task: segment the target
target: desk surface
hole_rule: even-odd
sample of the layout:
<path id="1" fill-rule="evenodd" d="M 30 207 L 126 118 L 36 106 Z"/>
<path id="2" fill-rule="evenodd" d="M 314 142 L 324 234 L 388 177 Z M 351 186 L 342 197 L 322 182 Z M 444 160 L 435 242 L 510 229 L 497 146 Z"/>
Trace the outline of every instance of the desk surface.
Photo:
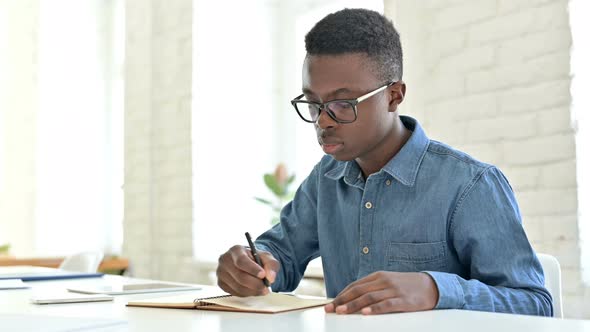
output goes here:
<path id="1" fill-rule="evenodd" d="M 225 331 L 245 332 L 250 331 L 352 331 L 356 332 L 385 330 L 406 331 L 427 331 L 472 332 L 503 331 L 507 332 L 546 331 L 590 331 L 590 320 L 571 320 L 458 310 L 443 310 L 413 313 L 393 314 L 373 316 L 325 314 L 322 307 L 305 310 L 276 314 L 259 314 L 190 310 L 126 307 L 125 304 L 131 299 L 141 299 L 173 295 L 178 293 L 141 294 L 117 296 L 114 302 L 106 302 L 40 305 L 29 304 L 29 299 L 34 294 L 63 289 L 75 285 L 103 284 L 118 283 L 138 279 L 131 279 L 115 276 L 105 276 L 104 278 L 59 280 L 27 283 L 33 288 L 21 290 L 0 290 L 0 314 L 31 314 L 85 318 L 107 318 L 127 321 L 128 324 L 101 331 L 135 331 L 139 332 L 162 331 Z M 212 290 L 206 286 L 204 290 L 191 292 L 197 297 Z"/>

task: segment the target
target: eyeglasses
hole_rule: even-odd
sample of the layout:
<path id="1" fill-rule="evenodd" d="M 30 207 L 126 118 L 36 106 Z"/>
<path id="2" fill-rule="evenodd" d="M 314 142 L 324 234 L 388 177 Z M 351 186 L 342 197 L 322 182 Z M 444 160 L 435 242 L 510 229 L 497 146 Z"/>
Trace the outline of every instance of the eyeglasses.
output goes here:
<path id="1" fill-rule="evenodd" d="M 384 90 L 388 87 L 396 83 L 396 81 L 392 81 L 355 99 L 342 99 L 329 101 L 325 103 L 319 103 L 302 99 L 304 98 L 304 94 L 302 94 L 291 101 L 291 103 L 297 112 L 301 119 L 309 123 L 315 123 L 317 122 L 322 111 L 323 110 L 335 121 L 339 123 L 353 123 L 357 118 L 357 105 L 361 102 Z"/>

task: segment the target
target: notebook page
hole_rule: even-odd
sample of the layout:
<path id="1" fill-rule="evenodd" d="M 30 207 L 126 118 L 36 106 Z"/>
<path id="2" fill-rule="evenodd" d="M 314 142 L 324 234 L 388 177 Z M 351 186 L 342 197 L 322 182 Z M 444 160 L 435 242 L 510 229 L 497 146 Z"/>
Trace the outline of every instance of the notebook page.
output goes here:
<path id="1" fill-rule="evenodd" d="M 152 297 L 148 299 L 136 300 L 129 301 L 127 304 L 129 306 L 138 306 L 159 307 L 166 308 L 164 307 L 177 308 L 193 308 L 196 306 L 195 302 L 196 298 L 200 297 L 198 292 L 191 292 L 177 295 L 171 296 Z"/>
<path id="2" fill-rule="evenodd" d="M 317 306 L 323 305 L 331 302 L 331 299 L 305 296 L 275 293 L 271 293 L 264 296 L 238 297 L 234 296 L 205 299 L 201 299 L 201 303 L 210 303 L 242 310 L 247 311 L 277 312 L 293 310 Z"/>

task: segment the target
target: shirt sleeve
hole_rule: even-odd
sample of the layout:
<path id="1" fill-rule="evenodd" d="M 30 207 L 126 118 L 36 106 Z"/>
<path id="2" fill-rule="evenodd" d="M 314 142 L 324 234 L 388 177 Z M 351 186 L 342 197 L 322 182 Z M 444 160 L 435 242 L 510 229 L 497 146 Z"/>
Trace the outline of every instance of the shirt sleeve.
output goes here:
<path id="1" fill-rule="evenodd" d="M 439 291 L 439 299 L 436 308 L 441 309 L 447 308 L 551 316 L 553 312 L 551 295 L 544 286 L 544 277 L 541 265 L 529 242 L 522 226 L 520 213 L 512 190 L 507 180 L 501 172 L 493 166 L 483 172 L 464 192 L 457 203 L 449 224 L 449 237 L 459 260 L 469 274 L 467 279 L 455 274 L 432 271 L 426 271 L 434 279 Z"/>
<path id="2" fill-rule="evenodd" d="M 319 249 L 317 227 L 317 202 L 318 182 L 320 163 L 314 167 L 311 173 L 302 183 L 296 192 L 294 199 L 281 210 L 280 222 L 257 238 L 256 243 L 258 249 L 268 251 L 280 262 L 280 269 L 272 286 L 273 291 L 294 291 L 298 285 L 309 262 L 319 256 Z"/>

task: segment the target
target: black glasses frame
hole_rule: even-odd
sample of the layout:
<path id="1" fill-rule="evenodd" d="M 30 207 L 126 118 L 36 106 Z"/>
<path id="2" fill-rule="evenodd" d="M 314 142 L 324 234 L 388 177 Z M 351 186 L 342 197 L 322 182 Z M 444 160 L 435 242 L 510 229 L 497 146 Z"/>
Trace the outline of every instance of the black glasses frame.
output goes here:
<path id="1" fill-rule="evenodd" d="M 344 124 L 351 123 L 357 120 L 357 112 L 358 114 L 357 106 L 359 103 L 371 97 L 391 86 L 398 82 L 396 81 L 392 81 L 385 84 L 355 99 L 341 99 L 333 100 L 323 103 L 314 102 L 302 100 L 300 99 L 304 97 L 304 94 L 302 94 L 292 100 L 291 99 L 291 103 L 302 120 L 309 123 L 317 123 L 323 110 L 329 115 L 331 119 L 332 119 L 338 123 Z M 338 119 L 328 106 L 333 103 L 344 103 L 342 102 L 348 103 L 352 106 L 354 114 L 354 120 L 344 120 Z M 316 120 L 310 120 L 305 118 L 300 111 L 297 105 L 301 105 L 303 104 L 312 105 L 316 105 L 318 108 L 318 112 Z"/>

